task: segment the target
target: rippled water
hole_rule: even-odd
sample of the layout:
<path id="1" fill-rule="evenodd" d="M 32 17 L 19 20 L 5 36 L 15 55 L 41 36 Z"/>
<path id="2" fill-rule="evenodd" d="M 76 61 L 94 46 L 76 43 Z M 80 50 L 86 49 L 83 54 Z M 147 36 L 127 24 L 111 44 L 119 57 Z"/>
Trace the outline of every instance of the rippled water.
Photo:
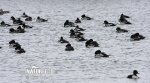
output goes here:
<path id="1" fill-rule="evenodd" d="M 46 0 L 3 0 L 0 4 L 4 10 L 9 10 L 11 13 L 0 16 L 0 21 L 4 20 L 7 23 L 13 24 L 10 20 L 10 16 L 20 17 L 24 11 L 25 12 L 34 18 L 32 22 L 27 22 L 27 24 L 35 26 L 31 29 L 26 29 L 26 33 L 14 34 L 9 34 L 9 28 L 17 28 L 17 26 L 7 27 L 0 27 L 0 46 L 2 46 L 2 49 L 0 49 L 0 83 L 57 83 L 121 83 L 150 83 L 150 76 L 149 78 L 150 71 L 150 58 L 149 53 L 150 55 L 150 35 L 149 37 L 150 27 L 149 29 L 150 23 L 149 19 L 150 17 L 150 1 L 148 0 L 110 0 Z M 85 48 L 84 42 L 78 42 L 74 39 L 69 38 L 69 30 L 72 28 L 64 28 L 63 23 L 68 19 L 74 21 L 78 17 L 85 13 L 89 16 L 94 18 L 94 20 L 88 21 L 84 21 L 78 25 L 85 29 L 86 29 L 84 37 L 88 39 L 92 38 L 100 44 L 100 47 L 96 48 Z M 14 39 L 21 44 L 24 49 L 26 50 L 26 54 L 16 54 L 13 49 L 9 47 L 8 42 L 13 39 Z M 103 27 L 103 20 L 107 20 L 111 22 L 116 23 L 122 28 L 129 30 L 129 33 L 119 33 L 119 34 L 115 32 L 116 27 Z M 27 73 L 27 69 L 34 67 L 34 66 L 42 69 L 46 68 L 51 70 L 51 73 L 46 74 L 38 75 Z M 75 49 L 76 50 L 72 52 L 68 52 L 64 51 L 66 44 L 61 44 L 57 42 L 60 36 L 62 36 L 70 42 Z M 123 25 L 119 24 L 118 19 L 121 13 L 131 16 L 131 19 L 128 20 L 134 24 L 130 25 Z M 94 59 L 94 52 L 99 49 L 111 55 L 110 58 L 106 58 Z M 146 40 L 136 41 L 130 41 L 130 35 L 137 32 L 138 32 L 146 37 Z M 134 69 L 138 70 L 140 79 L 136 80 L 131 80 L 126 78 L 127 75 L 131 73 Z M 48 19 L 48 22 L 44 23 L 40 23 L 34 22 L 37 16 Z"/>

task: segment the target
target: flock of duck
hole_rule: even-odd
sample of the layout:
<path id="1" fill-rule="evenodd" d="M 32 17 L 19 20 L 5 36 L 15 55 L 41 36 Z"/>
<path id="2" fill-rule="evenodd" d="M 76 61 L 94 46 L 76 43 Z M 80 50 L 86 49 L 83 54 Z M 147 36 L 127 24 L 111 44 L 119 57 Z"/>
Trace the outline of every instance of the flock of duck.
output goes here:
<path id="1" fill-rule="evenodd" d="M 26 13 L 23 13 L 21 17 L 21 18 L 25 18 L 25 21 L 23 21 L 19 18 L 15 18 L 14 16 L 12 16 L 10 18 L 11 21 L 12 19 L 13 25 L 16 25 L 18 26 L 16 29 L 12 28 L 9 29 L 9 33 L 13 34 L 14 33 L 24 33 L 27 31 L 24 29 L 29 28 L 33 28 L 33 26 L 28 25 L 24 22 L 27 21 L 32 21 L 32 17 L 27 15 Z M 12 41 L 9 41 L 9 45 L 10 47 L 15 49 L 15 52 L 19 54 L 24 53 L 26 52 L 19 43 L 14 40 L 10 40 Z M 1 27 L 11 27 L 12 25 L 8 24 L 3 21 L 1 21 L 0 24 Z M 49 21 L 38 16 L 36 20 L 36 22 L 44 22 Z M 7 14 L 5 13 L 9 13 L 9 12 L 1 10 L 0 11 L 0 15 Z M 1 46 L 0 48 L 2 48 Z"/>
<path id="2" fill-rule="evenodd" d="M 86 30 L 87 29 L 80 28 L 78 25 L 78 23 L 83 23 L 80 21 L 85 20 L 92 20 L 94 19 L 90 17 L 85 15 L 84 13 L 81 17 L 81 19 L 78 18 L 74 21 L 76 22 L 71 22 L 68 20 L 65 21 L 64 26 L 65 27 L 76 27 L 73 29 L 71 29 L 69 33 L 70 33 L 70 38 L 74 38 L 78 41 L 87 41 L 85 42 L 85 46 L 86 48 L 95 47 L 99 47 L 99 44 L 95 41 L 93 39 L 89 39 L 89 40 L 84 38 L 84 34 L 81 32 Z M 61 36 L 59 42 L 62 43 L 67 43 L 65 50 L 66 51 L 74 51 L 74 47 L 70 44 L 70 42 L 66 40 L 62 37 Z M 127 18 L 131 18 L 129 16 L 122 14 L 121 13 L 119 20 L 120 23 L 123 24 L 131 25 L 132 23 L 127 20 Z M 146 38 L 138 33 L 134 33 L 136 34 L 132 34 L 130 37 L 130 40 L 133 41 L 138 41 L 143 39 Z M 101 51 L 102 50 L 96 50 L 95 53 L 95 58 L 107 57 L 111 56 L 107 54 L 106 53 Z M 131 75 L 129 75 L 126 77 L 132 79 L 135 78 L 133 79 L 140 78 L 136 75 L 139 74 L 137 70 L 133 70 L 133 74 Z M 103 24 L 104 24 L 104 27 L 114 26 L 118 26 L 116 24 L 108 22 L 106 19 Z M 127 33 L 128 31 L 128 30 L 120 28 L 121 27 L 117 27 L 116 30 L 117 33 Z"/>
<path id="3" fill-rule="evenodd" d="M 92 39 L 86 39 L 84 38 L 84 34 L 81 32 L 87 30 L 85 29 L 81 28 L 76 24 L 81 23 L 83 23 L 80 21 L 85 20 L 92 20 L 94 19 L 90 17 L 85 15 L 84 13 L 81 17 L 81 19 L 78 18 L 74 21 L 76 22 L 71 22 L 68 20 L 65 21 L 64 26 L 65 27 L 75 27 L 75 29 L 71 29 L 69 33 L 70 33 L 70 38 L 74 38 L 78 41 L 85 41 L 85 46 L 86 48 L 93 47 L 99 47 L 99 44 L 95 41 Z M 26 13 L 23 13 L 21 17 L 21 18 L 25 18 L 26 19 L 23 22 L 20 18 L 16 18 L 13 16 L 12 15 L 10 19 L 12 20 L 13 24 L 17 25 L 18 26 L 17 29 L 11 28 L 9 30 L 10 33 L 23 33 L 27 32 L 24 30 L 27 28 L 33 28 L 33 26 L 28 25 L 24 22 L 25 21 L 32 21 L 32 17 L 27 15 Z M 25 53 L 26 52 L 19 43 L 14 40 L 12 40 L 9 42 L 9 46 L 15 49 L 15 52 L 21 54 L 21 53 Z M 59 38 L 61 39 L 57 42 L 63 43 L 67 43 L 65 50 L 66 51 L 73 51 L 75 50 L 73 46 L 71 45 L 69 41 L 66 40 L 62 37 Z M 138 41 L 143 39 L 146 38 L 138 33 L 134 33 L 136 34 L 132 34 L 130 38 L 132 42 L 133 41 Z M 133 24 L 126 19 L 131 17 L 128 16 L 123 14 L 122 14 L 121 15 L 119 19 L 119 22 L 125 24 Z M 111 55 L 105 54 L 107 53 L 100 51 L 102 50 L 99 50 L 95 51 L 95 58 L 105 57 L 109 57 Z M 134 70 L 132 75 L 127 76 L 127 78 L 138 78 L 137 74 L 139 74 L 137 70 Z M 108 22 L 106 19 L 104 22 L 104 26 L 107 27 L 112 26 L 116 26 L 116 24 Z M 117 27 L 116 30 L 117 33 L 125 33 L 129 31 L 125 29 L 121 29 L 120 27 Z M 0 26 L 3 27 L 9 27 L 13 25 L 8 24 L 3 21 L 1 21 Z M 40 17 L 37 17 L 36 22 L 45 22 L 49 20 L 45 19 L 44 19 Z M 2 13 L 6 13 L 1 11 L 0 11 Z"/>

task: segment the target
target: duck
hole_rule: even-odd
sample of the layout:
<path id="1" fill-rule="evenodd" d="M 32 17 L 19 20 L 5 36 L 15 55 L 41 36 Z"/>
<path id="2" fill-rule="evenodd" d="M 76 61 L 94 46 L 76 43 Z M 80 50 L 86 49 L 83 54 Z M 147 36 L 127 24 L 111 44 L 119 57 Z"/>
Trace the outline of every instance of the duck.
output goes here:
<path id="1" fill-rule="evenodd" d="M 9 33 L 16 33 L 16 30 L 14 28 L 10 28 L 9 31 Z"/>
<path id="2" fill-rule="evenodd" d="M 75 32 L 71 33 L 70 34 L 70 38 L 75 38 L 76 36 Z"/>
<path id="3" fill-rule="evenodd" d="M 130 22 L 126 20 L 128 19 L 126 19 L 128 16 L 121 14 L 120 19 L 119 17 L 119 22 L 125 24 L 133 24 Z"/>
<path id="4" fill-rule="evenodd" d="M 32 21 L 32 17 L 28 16 L 30 17 L 25 18 L 25 21 Z"/>
<path id="5" fill-rule="evenodd" d="M 15 48 L 15 52 L 20 54 L 21 53 L 25 53 L 25 51 L 22 47 L 21 49 L 21 45 L 17 42 L 15 40 L 11 40 L 9 43 L 9 46 Z"/>
<path id="6" fill-rule="evenodd" d="M 11 40 L 10 42 L 9 40 L 9 45 L 12 45 L 16 43 L 16 41 L 15 40 Z"/>
<path id="7" fill-rule="evenodd" d="M 109 23 L 106 19 L 104 22 L 105 27 L 114 26 L 115 26 L 117 25 L 113 23 Z"/>
<path id="8" fill-rule="evenodd" d="M 36 20 L 36 22 L 44 22 L 49 21 L 38 16 Z"/>
<path id="9" fill-rule="evenodd" d="M 20 27 L 22 26 L 19 26 L 16 31 L 16 33 L 24 33 L 26 31 Z"/>
<path id="10" fill-rule="evenodd" d="M 17 42 L 15 40 L 11 40 L 9 43 L 9 46 L 12 47 L 16 48 L 17 47 L 21 47 L 21 45 Z"/>
<path id="11" fill-rule="evenodd" d="M 75 23 L 81 23 L 81 21 L 78 17 L 75 21 Z"/>
<path id="12" fill-rule="evenodd" d="M 62 43 L 70 43 L 66 40 L 62 38 L 64 37 L 60 37 L 60 38 L 59 42 Z"/>
<path id="13" fill-rule="evenodd" d="M 24 12 L 21 17 L 25 18 L 30 17 Z"/>
<path id="14" fill-rule="evenodd" d="M 69 21 L 70 20 L 66 20 L 64 24 L 64 27 L 75 27 L 75 24 L 74 23 Z"/>
<path id="15" fill-rule="evenodd" d="M 10 12 L 9 11 L 5 11 L 2 9 L 0 9 L 0 15 L 6 14 Z"/>
<path id="16" fill-rule="evenodd" d="M 9 33 L 24 33 L 26 31 L 19 26 L 16 30 L 14 28 L 10 28 L 9 31 Z"/>
<path id="17" fill-rule="evenodd" d="M 108 57 L 110 56 L 105 53 L 106 52 L 101 52 L 100 50 L 96 50 L 98 51 L 95 51 L 95 58 Z"/>
<path id="18" fill-rule="evenodd" d="M 16 20 L 16 19 L 13 15 L 12 17 L 11 15 L 10 20 Z"/>
<path id="19" fill-rule="evenodd" d="M 10 26 L 12 25 L 6 24 L 3 20 L 0 24 L 0 25 L 4 27 Z"/>
<path id="20" fill-rule="evenodd" d="M 81 28 L 77 25 L 74 30 L 77 31 L 85 31 L 86 29 Z"/>
<path id="21" fill-rule="evenodd" d="M 65 50 L 66 51 L 74 51 L 74 48 L 70 45 L 72 44 L 67 44 Z"/>
<path id="22" fill-rule="evenodd" d="M 133 70 L 133 74 L 127 76 L 127 78 L 132 79 L 137 79 L 140 78 L 136 75 L 139 74 L 137 70 Z"/>
<path id="23" fill-rule="evenodd" d="M 116 30 L 117 33 L 125 33 L 129 31 L 125 29 L 121 29 L 120 27 L 117 27 Z"/>
<path id="24" fill-rule="evenodd" d="M 76 36 L 75 32 L 72 28 L 69 33 L 70 33 L 70 38 L 75 38 Z"/>
<path id="25" fill-rule="evenodd" d="M 11 33 L 24 33 L 26 31 L 20 27 L 22 26 L 20 26 L 15 30 L 14 28 L 10 28 L 9 31 Z"/>
<path id="26" fill-rule="evenodd" d="M 91 20 L 94 19 L 90 17 L 85 15 L 84 13 L 81 17 L 82 20 Z"/>
<path id="27" fill-rule="evenodd" d="M 13 24 L 18 24 L 16 23 L 16 19 L 13 15 L 12 17 L 11 15 L 10 20 L 14 21 L 13 22 Z"/>
<path id="28" fill-rule="evenodd" d="M 93 39 L 90 39 L 86 41 L 85 46 L 88 47 L 92 46 Z"/>
<path id="29" fill-rule="evenodd" d="M 92 47 L 99 47 L 99 44 L 95 41 L 92 40 L 94 39 L 88 39 L 90 40 L 86 41 L 85 45 L 87 48 Z"/>
<path id="30" fill-rule="evenodd" d="M 130 38 L 132 42 L 133 41 L 137 41 L 145 39 L 146 38 L 138 33 L 134 33 L 136 34 L 132 34 Z"/>
<path id="31" fill-rule="evenodd" d="M 24 23 L 20 18 L 16 19 L 15 17 L 11 16 L 11 20 L 13 21 L 13 25 L 14 24 L 22 25 Z"/>
<path id="32" fill-rule="evenodd" d="M 84 35 L 82 32 L 76 31 L 72 29 L 70 31 L 70 38 L 77 38 L 77 35 Z"/>

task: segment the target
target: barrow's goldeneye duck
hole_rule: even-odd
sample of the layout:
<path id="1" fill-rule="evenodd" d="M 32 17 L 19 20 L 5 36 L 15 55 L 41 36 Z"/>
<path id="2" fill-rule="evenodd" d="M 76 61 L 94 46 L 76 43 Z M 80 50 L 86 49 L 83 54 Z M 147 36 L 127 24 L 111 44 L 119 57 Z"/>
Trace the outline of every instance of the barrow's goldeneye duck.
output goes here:
<path id="1" fill-rule="evenodd" d="M 131 35 L 131 40 L 136 41 L 138 41 L 144 39 L 146 38 L 138 33 L 134 33 L 136 34 Z"/>
<path id="2" fill-rule="evenodd" d="M 106 20 L 104 21 L 105 27 L 114 26 L 116 26 L 116 24 L 112 23 L 110 23 Z"/>
<path id="3" fill-rule="evenodd" d="M 75 21 L 75 23 L 81 23 L 81 21 L 78 17 Z"/>
<path id="4" fill-rule="evenodd" d="M 137 70 L 133 70 L 133 74 L 127 76 L 127 78 L 132 79 L 137 79 L 140 78 L 136 75 L 139 74 Z"/>
<path id="5" fill-rule="evenodd" d="M 116 30 L 117 33 L 124 33 L 129 31 L 125 29 L 121 29 L 120 27 L 117 27 Z"/>
<path id="6" fill-rule="evenodd" d="M 74 48 L 70 45 L 72 44 L 67 44 L 65 50 L 66 51 L 74 51 Z"/>
<path id="7" fill-rule="evenodd" d="M 85 15 L 84 13 L 81 17 L 82 20 L 91 20 L 94 19 L 90 17 Z"/>
<path id="8" fill-rule="evenodd" d="M 101 52 L 100 50 L 96 50 L 98 51 L 95 51 L 95 58 L 108 57 L 110 56 L 105 53 L 106 52 Z"/>
<path id="9" fill-rule="evenodd" d="M 126 19 L 128 16 L 123 15 L 122 13 L 119 19 L 119 22 L 125 24 L 133 24 L 126 20 Z"/>
<path id="10" fill-rule="evenodd" d="M 74 23 L 69 21 L 70 20 L 66 20 L 64 24 L 64 27 L 75 27 L 75 24 Z"/>

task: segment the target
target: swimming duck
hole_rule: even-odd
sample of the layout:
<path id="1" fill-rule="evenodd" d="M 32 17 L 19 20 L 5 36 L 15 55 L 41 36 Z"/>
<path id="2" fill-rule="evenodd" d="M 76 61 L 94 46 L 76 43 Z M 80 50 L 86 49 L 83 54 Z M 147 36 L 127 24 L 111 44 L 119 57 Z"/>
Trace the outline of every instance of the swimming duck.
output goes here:
<path id="1" fill-rule="evenodd" d="M 102 52 L 99 50 L 98 49 L 95 53 L 95 58 L 105 57 L 109 57 L 109 55 L 105 54 L 107 53 Z"/>
<path id="2" fill-rule="evenodd" d="M 140 78 L 136 75 L 139 74 L 137 70 L 133 70 L 133 74 L 127 76 L 127 78 L 132 79 L 137 79 Z"/>

